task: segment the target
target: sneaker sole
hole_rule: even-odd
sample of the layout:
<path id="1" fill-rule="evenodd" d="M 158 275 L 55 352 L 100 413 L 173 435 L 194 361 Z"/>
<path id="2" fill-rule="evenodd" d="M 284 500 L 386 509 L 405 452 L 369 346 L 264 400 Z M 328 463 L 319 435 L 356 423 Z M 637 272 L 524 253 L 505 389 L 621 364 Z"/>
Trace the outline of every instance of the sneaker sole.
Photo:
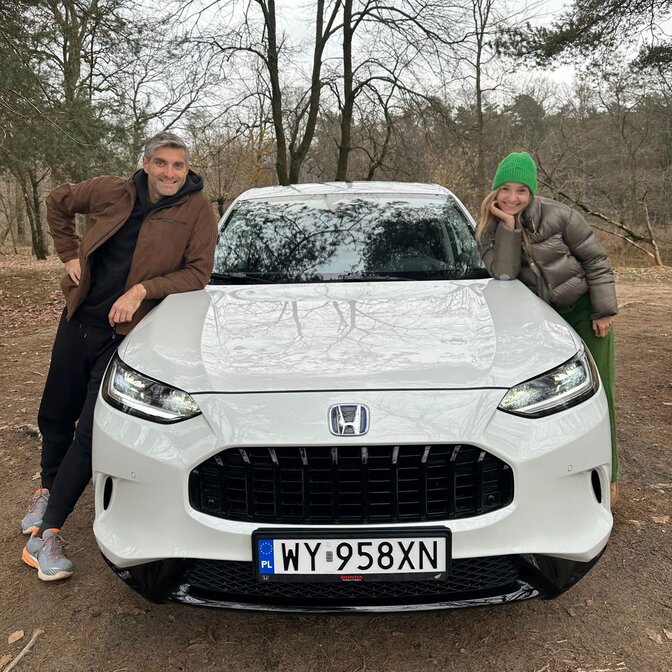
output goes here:
<path id="1" fill-rule="evenodd" d="M 47 582 L 60 580 L 68 578 L 72 575 L 73 571 L 66 571 L 62 570 L 56 574 L 52 575 L 45 575 L 38 567 L 38 578 L 43 581 L 47 581 Z"/>
<path id="2" fill-rule="evenodd" d="M 22 534 L 29 536 L 32 535 L 33 531 L 35 531 L 39 529 L 39 525 L 34 525 L 26 529 L 22 528 Z"/>
<path id="3" fill-rule="evenodd" d="M 53 575 L 44 574 L 40 568 L 38 560 L 33 556 L 24 547 L 22 554 L 22 559 L 25 564 L 33 568 L 38 570 L 38 578 L 43 581 L 55 581 L 68 578 L 74 573 L 71 571 L 67 571 L 63 570 Z"/>
<path id="4" fill-rule="evenodd" d="M 37 559 L 29 553 L 24 546 L 22 553 L 22 561 L 27 565 L 31 567 L 39 570 L 39 564 Z"/>

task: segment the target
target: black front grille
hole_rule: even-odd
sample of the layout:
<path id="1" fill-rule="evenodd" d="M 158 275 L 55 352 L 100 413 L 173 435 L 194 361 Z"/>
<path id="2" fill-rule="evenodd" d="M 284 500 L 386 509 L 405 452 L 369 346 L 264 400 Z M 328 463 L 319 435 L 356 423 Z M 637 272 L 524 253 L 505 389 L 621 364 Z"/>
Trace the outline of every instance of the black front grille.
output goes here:
<path id="1" fill-rule="evenodd" d="M 253 448 L 224 450 L 192 470 L 189 481 L 190 504 L 193 508 L 206 514 L 232 520 L 288 524 L 356 524 L 434 521 L 468 517 L 497 510 L 509 504 L 513 497 L 513 477 L 510 467 L 500 459 L 474 446 L 440 444 L 432 445 L 312 447 Z"/>
<path id="2" fill-rule="evenodd" d="M 492 557 L 452 560 L 450 574 L 446 580 L 434 581 L 288 582 L 259 582 L 254 578 L 252 562 L 197 560 L 186 572 L 181 588 L 193 597 L 221 602 L 230 602 L 303 606 L 344 606 L 398 604 L 428 604 L 454 600 L 483 598 L 515 592 L 520 586 L 520 572 L 513 556 L 496 556 Z"/>

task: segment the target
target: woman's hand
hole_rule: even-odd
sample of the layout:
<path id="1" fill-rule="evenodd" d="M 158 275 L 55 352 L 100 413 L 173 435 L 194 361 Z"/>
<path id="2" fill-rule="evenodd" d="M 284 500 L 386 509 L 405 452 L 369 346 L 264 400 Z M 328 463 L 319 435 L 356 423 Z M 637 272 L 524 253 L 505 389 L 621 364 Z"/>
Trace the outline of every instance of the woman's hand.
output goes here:
<path id="1" fill-rule="evenodd" d="M 608 333 L 611 326 L 613 320 L 613 316 L 607 316 L 592 320 L 592 326 L 595 336 L 600 337 L 605 337 Z"/>
<path id="2" fill-rule="evenodd" d="M 515 223 L 515 219 L 513 215 L 506 213 L 499 208 L 496 200 L 493 200 L 489 207 L 490 213 L 494 215 L 498 219 L 504 223 L 509 229 L 514 229 Z"/>

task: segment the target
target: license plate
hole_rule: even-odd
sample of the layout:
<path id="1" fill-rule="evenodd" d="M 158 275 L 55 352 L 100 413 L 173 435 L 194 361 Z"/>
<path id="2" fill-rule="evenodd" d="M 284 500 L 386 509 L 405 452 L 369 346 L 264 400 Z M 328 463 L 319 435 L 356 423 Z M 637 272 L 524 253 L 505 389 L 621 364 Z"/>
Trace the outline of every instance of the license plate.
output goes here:
<path id="1" fill-rule="evenodd" d="M 384 529 L 359 534 L 350 530 L 282 530 L 268 529 L 255 531 L 252 537 L 254 566 L 257 579 L 262 581 L 345 581 L 382 580 L 439 580 L 447 578 L 450 568 L 450 530 L 443 528 L 408 528 L 403 531 Z"/>

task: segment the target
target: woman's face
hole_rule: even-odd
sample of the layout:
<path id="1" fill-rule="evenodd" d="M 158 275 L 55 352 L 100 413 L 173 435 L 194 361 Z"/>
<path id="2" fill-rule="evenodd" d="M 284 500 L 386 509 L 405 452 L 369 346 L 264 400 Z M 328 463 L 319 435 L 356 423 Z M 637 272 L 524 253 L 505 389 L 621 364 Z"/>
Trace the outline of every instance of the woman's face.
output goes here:
<path id="1" fill-rule="evenodd" d="M 521 183 L 507 182 L 500 186 L 497 193 L 496 200 L 499 208 L 504 212 L 511 215 L 516 216 L 524 210 L 530 202 L 532 197 L 528 187 Z"/>

